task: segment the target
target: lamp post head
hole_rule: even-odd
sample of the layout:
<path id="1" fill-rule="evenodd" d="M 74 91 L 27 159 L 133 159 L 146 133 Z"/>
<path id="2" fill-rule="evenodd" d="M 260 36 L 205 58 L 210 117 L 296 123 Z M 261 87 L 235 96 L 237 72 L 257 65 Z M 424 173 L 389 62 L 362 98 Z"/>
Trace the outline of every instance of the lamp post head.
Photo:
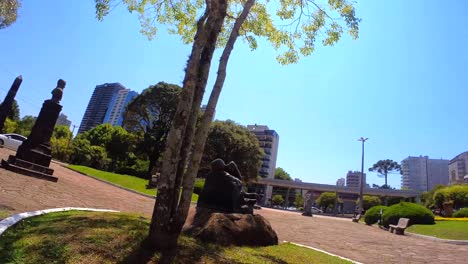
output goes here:
<path id="1" fill-rule="evenodd" d="M 360 141 L 364 142 L 368 140 L 368 138 L 367 138 L 362 137 L 357 140 Z"/>

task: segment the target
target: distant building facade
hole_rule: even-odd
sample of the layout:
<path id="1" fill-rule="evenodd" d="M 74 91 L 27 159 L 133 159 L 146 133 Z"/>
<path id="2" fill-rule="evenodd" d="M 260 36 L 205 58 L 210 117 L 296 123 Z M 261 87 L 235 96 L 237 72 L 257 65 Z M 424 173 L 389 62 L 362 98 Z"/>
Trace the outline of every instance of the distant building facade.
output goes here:
<path id="1" fill-rule="evenodd" d="M 104 119 L 103 123 L 108 123 L 114 126 L 122 126 L 123 122 L 123 114 L 127 105 L 139 94 L 134 91 L 127 89 L 122 89 L 124 90 L 119 90 L 117 94 L 112 99 L 110 103 Z"/>
<path id="2" fill-rule="evenodd" d="M 355 188 L 359 188 L 360 186 L 361 178 L 364 178 L 364 186 L 366 186 L 366 175 L 364 172 L 364 177 L 361 177 L 362 173 L 359 171 L 348 171 L 347 175 L 346 176 L 346 186 L 348 187 Z"/>
<path id="3" fill-rule="evenodd" d="M 450 160 L 448 167 L 449 177 L 449 184 L 462 183 L 466 180 L 465 176 L 468 176 L 468 172 L 467 168 L 468 164 L 468 151 L 462 153 L 458 155 L 454 158 Z"/>
<path id="4" fill-rule="evenodd" d="M 247 127 L 257 138 L 259 140 L 260 146 L 264 151 L 265 155 L 262 159 L 262 164 L 259 171 L 259 175 L 264 178 L 274 179 L 274 176 L 276 168 L 276 163 L 278 151 L 279 137 L 278 133 L 274 130 L 269 129 L 267 125 L 258 125 L 248 125 Z M 270 198 L 272 193 L 272 188 L 270 185 L 265 191 L 265 196 Z"/>
<path id="5" fill-rule="evenodd" d="M 135 92 L 131 91 L 119 83 L 106 83 L 101 85 L 97 85 L 92 95 L 79 128 L 78 133 L 82 133 L 99 125 L 105 123 L 109 123 L 112 125 L 122 125 L 122 114 L 127 104 L 138 94 Z"/>
<path id="6" fill-rule="evenodd" d="M 345 178 L 339 178 L 336 183 L 337 186 L 344 187 L 346 185 L 346 181 Z"/>
<path id="7" fill-rule="evenodd" d="M 415 157 L 410 156 L 401 162 L 401 188 L 404 189 L 414 190 L 425 191 L 431 190 L 434 186 L 439 184 L 448 185 L 448 172 L 449 160 L 441 159 L 431 159 L 427 156 L 423 156 Z"/>
<path id="8" fill-rule="evenodd" d="M 56 127 L 57 125 L 61 125 L 65 126 L 70 127 L 71 123 L 70 119 L 69 121 L 66 115 L 62 113 L 61 113 L 58 118 L 56 122 Z"/>

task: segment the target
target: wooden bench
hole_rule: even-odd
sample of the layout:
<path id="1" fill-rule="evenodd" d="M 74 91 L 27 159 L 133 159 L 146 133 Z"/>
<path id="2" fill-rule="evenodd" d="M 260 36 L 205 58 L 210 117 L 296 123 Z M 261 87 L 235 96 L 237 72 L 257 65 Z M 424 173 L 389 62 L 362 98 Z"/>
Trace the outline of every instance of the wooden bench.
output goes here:
<path id="1" fill-rule="evenodd" d="M 352 222 L 359 222 L 360 218 L 361 218 L 361 214 L 360 214 L 356 215 L 356 216 L 352 218 Z"/>
<path id="2" fill-rule="evenodd" d="M 408 227 L 409 221 L 411 219 L 405 218 L 399 218 L 398 224 L 396 225 L 389 225 L 389 230 L 392 234 L 395 229 L 395 234 L 404 235 L 404 232 L 407 227 Z"/>

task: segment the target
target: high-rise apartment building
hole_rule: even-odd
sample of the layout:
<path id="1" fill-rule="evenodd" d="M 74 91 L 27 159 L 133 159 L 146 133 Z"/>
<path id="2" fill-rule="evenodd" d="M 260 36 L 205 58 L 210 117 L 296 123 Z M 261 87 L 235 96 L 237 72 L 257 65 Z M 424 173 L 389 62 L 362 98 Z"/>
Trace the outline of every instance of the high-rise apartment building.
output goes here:
<path id="1" fill-rule="evenodd" d="M 138 93 L 134 91 L 128 89 L 118 90 L 118 93 L 114 96 L 109 104 L 109 106 L 103 121 L 103 123 L 108 123 L 114 126 L 122 126 L 123 122 L 123 114 L 127 105 L 131 102 L 130 101 L 138 95 Z"/>
<path id="2" fill-rule="evenodd" d="M 279 136 L 275 130 L 270 130 L 267 125 L 248 125 L 247 128 L 256 136 L 259 141 L 261 147 L 263 148 L 265 155 L 262 159 L 262 164 L 259 171 L 259 175 L 265 178 L 274 179 L 274 176 L 276 168 L 276 163 L 278 151 Z M 272 191 L 272 186 L 268 186 L 265 191 L 265 197 L 271 197 Z"/>
<path id="3" fill-rule="evenodd" d="M 405 189 L 425 191 L 431 190 L 435 185 L 440 184 L 447 185 L 448 181 L 448 172 L 449 160 L 439 159 L 431 159 L 427 156 L 412 157 L 410 156 L 401 162 L 401 188 Z"/>
<path id="4" fill-rule="evenodd" d="M 103 123 L 109 123 L 112 125 L 122 125 L 122 114 L 127 104 L 138 94 L 125 88 L 121 83 L 106 83 L 101 85 L 97 85 L 92 95 L 79 128 L 78 133 L 82 133 Z"/>
<path id="5" fill-rule="evenodd" d="M 58 118 L 56 122 L 56 126 L 59 125 L 63 125 L 69 127 L 70 127 L 71 123 L 70 119 L 69 121 L 66 115 L 62 113 L 61 113 Z"/>
<path id="6" fill-rule="evenodd" d="M 461 183 L 465 182 L 464 181 L 465 176 L 468 176 L 468 172 L 467 168 L 468 164 L 468 151 L 462 153 L 458 155 L 454 158 L 450 160 L 448 167 L 449 175 L 449 184 Z"/>
<path id="7" fill-rule="evenodd" d="M 359 171 L 348 171 L 347 175 L 346 176 L 346 186 L 348 187 L 355 188 L 359 188 L 362 176 L 361 178 L 362 173 Z M 366 175 L 364 172 L 364 186 L 366 186 Z"/>
<path id="8" fill-rule="evenodd" d="M 337 186 L 344 187 L 346 182 L 345 178 L 339 178 L 336 183 Z"/>

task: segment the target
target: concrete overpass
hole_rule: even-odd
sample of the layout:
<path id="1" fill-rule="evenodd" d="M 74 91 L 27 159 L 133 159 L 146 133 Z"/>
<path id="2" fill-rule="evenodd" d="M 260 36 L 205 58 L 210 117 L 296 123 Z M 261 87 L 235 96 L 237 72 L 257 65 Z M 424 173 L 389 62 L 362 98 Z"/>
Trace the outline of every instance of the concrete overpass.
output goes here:
<path id="1" fill-rule="evenodd" d="M 309 191 L 324 192 L 337 192 L 341 194 L 359 194 L 359 188 L 354 188 L 332 185 L 312 183 L 289 181 L 285 180 L 271 179 L 262 178 L 257 180 L 256 184 L 268 186 L 289 188 L 294 189 L 300 189 Z M 363 194 L 368 195 L 372 195 L 393 197 L 414 198 L 422 196 L 422 191 L 408 190 L 377 189 L 373 188 L 364 188 Z"/>

